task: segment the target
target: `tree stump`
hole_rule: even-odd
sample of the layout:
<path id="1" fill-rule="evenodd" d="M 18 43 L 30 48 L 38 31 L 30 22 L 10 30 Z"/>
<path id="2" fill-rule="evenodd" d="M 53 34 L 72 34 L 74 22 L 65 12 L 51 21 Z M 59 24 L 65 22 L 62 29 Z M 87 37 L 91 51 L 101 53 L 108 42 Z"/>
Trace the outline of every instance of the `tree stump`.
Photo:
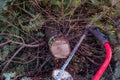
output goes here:
<path id="1" fill-rule="evenodd" d="M 70 53 L 71 50 L 70 47 L 69 41 L 66 39 L 65 38 L 61 32 L 59 31 L 54 27 L 48 27 L 45 29 L 45 33 L 48 41 L 49 48 L 53 56 L 58 59 L 61 58 L 67 58 L 67 57 Z"/>

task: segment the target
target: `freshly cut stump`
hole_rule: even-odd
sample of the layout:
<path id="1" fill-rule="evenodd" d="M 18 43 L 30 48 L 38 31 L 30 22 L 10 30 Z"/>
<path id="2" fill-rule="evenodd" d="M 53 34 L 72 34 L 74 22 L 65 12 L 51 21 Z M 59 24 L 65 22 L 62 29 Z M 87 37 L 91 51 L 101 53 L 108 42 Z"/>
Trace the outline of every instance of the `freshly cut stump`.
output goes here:
<path id="1" fill-rule="evenodd" d="M 70 53 L 70 51 L 71 51 L 69 42 L 63 35 L 63 34 L 54 27 L 47 27 L 45 31 L 45 32 L 47 39 L 49 47 L 50 50 L 52 54 L 56 59 L 63 58 L 67 58 Z"/>
<path id="2" fill-rule="evenodd" d="M 55 39 L 54 43 L 53 41 L 50 48 L 51 52 L 52 53 L 54 57 L 59 58 L 66 58 L 70 53 L 70 47 L 69 43 L 66 39 L 62 38 L 59 38 Z"/>
<path id="3" fill-rule="evenodd" d="M 64 71 L 60 79 L 58 80 L 73 80 L 73 78 L 69 72 L 65 71 Z M 52 77 L 55 78 L 58 73 L 59 73 L 60 69 L 55 69 L 52 73 Z"/>

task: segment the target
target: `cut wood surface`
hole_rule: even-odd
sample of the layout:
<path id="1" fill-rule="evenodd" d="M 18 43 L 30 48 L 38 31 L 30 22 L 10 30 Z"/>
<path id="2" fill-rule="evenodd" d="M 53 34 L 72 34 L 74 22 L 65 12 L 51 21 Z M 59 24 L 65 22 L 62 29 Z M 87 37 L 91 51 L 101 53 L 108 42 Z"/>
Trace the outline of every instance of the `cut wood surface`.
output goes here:
<path id="1" fill-rule="evenodd" d="M 57 38 L 52 44 L 50 48 L 51 51 L 54 57 L 59 58 L 66 58 L 70 53 L 70 47 L 69 43 L 66 39 L 62 38 Z"/>
<path id="2" fill-rule="evenodd" d="M 73 78 L 69 72 L 65 71 L 64 71 L 61 78 L 58 80 L 73 80 Z M 60 69 L 56 69 L 52 72 L 52 76 L 53 78 L 56 77 L 57 74 L 59 73 Z"/>

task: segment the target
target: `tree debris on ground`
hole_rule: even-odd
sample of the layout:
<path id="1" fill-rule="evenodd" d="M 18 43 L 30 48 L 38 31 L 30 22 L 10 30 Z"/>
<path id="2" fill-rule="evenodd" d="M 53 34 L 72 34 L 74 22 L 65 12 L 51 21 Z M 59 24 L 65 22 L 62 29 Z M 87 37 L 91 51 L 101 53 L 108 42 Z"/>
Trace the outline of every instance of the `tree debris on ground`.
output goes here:
<path id="1" fill-rule="evenodd" d="M 120 31 L 119 33 L 120 27 L 120 0 L 0 0 L 0 80 L 8 79 L 19 80 L 52 80 L 52 71 L 55 69 L 60 69 L 66 59 L 67 58 L 60 59 L 56 59 L 51 53 L 55 49 L 50 50 L 49 41 L 48 36 L 53 34 L 56 35 L 56 30 L 60 32 L 61 35 L 62 33 L 62 39 L 67 45 L 68 51 L 67 49 L 68 54 L 64 57 L 67 57 L 70 52 L 69 51 L 73 49 L 81 36 L 84 30 L 90 27 L 96 26 L 96 27 L 100 28 L 102 32 L 106 35 L 107 35 L 113 49 L 113 57 L 111 63 L 102 78 L 102 80 L 119 80 L 120 78 L 120 73 L 118 72 L 120 67 L 119 52 L 120 54 Z M 99 67 L 104 59 L 105 55 L 105 51 L 103 50 L 103 46 L 91 35 L 89 34 L 85 40 L 83 42 L 76 53 L 75 54 L 72 60 L 66 70 L 70 73 L 74 80 L 91 80 L 96 71 Z M 49 31 L 51 29 L 54 29 L 51 34 Z M 47 34 L 46 32 L 47 29 Z"/>

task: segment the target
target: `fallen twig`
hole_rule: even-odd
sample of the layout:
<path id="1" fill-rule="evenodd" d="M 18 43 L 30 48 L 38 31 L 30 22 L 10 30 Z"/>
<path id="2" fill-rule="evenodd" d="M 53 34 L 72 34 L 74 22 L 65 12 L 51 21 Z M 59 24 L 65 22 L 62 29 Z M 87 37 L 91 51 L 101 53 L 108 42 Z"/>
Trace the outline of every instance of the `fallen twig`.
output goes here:
<path id="1" fill-rule="evenodd" d="M 45 42 L 34 44 L 27 44 L 23 43 L 10 40 L 10 42 L 21 45 L 24 45 L 26 47 L 37 47 L 41 46 L 45 44 Z"/>
<path id="2" fill-rule="evenodd" d="M 3 69 L 2 70 L 1 74 L 7 69 L 10 63 L 15 56 L 24 48 L 26 47 L 23 45 L 14 53 L 14 54 L 7 62 Z"/>
<path id="3" fill-rule="evenodd" d="M 0 47 L 5 45 L 9 43 L 13 43 L 21 45 L 24 45 L 26 47 L 37 47 L 41 46 L 45 44 L 45 42 L 34 44 L 27 44 L 23 43 L 10 40 L 9 40 L 5 42 L 0 44 Z"/>
<path id="4" fill-rule="evenodd" d="M 9 41 L 4 42 L 0 44 L 0 47 L 5 45 L 11 42 L 12 41 L 7 40 Z"/>

